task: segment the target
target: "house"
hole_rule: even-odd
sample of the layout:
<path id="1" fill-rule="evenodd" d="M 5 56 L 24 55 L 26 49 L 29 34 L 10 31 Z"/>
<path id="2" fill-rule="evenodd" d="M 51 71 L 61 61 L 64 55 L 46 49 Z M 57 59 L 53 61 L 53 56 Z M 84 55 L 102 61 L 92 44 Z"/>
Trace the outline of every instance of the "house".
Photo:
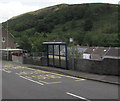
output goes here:
<path id="1" fill-rule="evenodd" d="M 15 40 L 14 36 L 5 29 L 2 27 L 0 29 L 0 36 L 1 36 L 0 40 L 1 42 L 0 49 L 12 49 L 16 48 Z"/>
<path id="2" fill-rule="evenodd" d="M 105 54 L 107 54 L 107 53 L 110 49 L 110 47 L 98 47 L 92 52 L 91 57 L 91 59 L 94 60 L 100 60 L 104 59 Z"/>
<path id="3" fill-rule="evenodd" d="M 120 47 L 111 47 L 107 53 L 105 54 L 104 58 L 109 58 L 116 59 L 120 59 L 120 54 L 119 56 L 120 48 Z"/>
<path id="4" fill-rule="evenodd" d="M 83 59 L 91 59 L 91 54 L 98 48 L 96 47 L 89 47 L 84 51 L 83 55 Z"/>
<path id="5" fill-rule="evenodd" d="M 83 53 L 90 47 L 86 46 L 78 46 L 80 45 L 76 46 L 76 51 L 77 49 L 78 53 Z"/>

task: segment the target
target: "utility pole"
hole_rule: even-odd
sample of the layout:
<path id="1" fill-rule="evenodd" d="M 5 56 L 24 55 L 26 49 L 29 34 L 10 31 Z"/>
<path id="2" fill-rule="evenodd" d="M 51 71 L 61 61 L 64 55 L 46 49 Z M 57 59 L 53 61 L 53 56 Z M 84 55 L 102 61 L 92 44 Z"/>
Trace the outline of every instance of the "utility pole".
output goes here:
<path id="1" fill-rule="evenodd" d="M 74 71 L 74 39 L 72 38 L 70 38 L 70 42 L 72 43 L 72 68 Z"/>
<path id="2" fill-rule="evenodd" d="M 7 50 L 7 60 L 9 60 L 9 56 L 8 47 L 8 19 L 7 22 L 7 46 L 6 44 L 7 48 L 6 46 Z"/>

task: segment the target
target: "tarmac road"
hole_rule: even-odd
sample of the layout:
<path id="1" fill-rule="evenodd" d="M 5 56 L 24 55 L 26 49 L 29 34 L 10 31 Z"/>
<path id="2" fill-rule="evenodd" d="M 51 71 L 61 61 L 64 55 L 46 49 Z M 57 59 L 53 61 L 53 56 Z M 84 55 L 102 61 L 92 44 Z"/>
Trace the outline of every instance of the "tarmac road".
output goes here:
<path id="1" fill-rule="evenodd" d="M 46 71 L 29 68 L 26 67 L 22 65 L 22 66 L 14 64 L 4 64 L 3 62 L 2 75 L 2 98 L 5 99 L 82 99 L 85 101 L 91 101 L 94 99 L 118 99 L 118 85 L 111 84 L 100 82 L 88 80 L 60 74 L 50 72 Z"/>

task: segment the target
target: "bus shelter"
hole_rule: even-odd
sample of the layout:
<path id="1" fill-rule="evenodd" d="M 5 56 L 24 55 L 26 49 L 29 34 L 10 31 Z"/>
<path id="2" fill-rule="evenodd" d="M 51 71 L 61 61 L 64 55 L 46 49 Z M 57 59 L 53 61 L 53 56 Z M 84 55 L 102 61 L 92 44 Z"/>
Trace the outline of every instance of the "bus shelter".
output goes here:
<path id="1" fill-rule="evenodd" d="M 64 69 L 68 69 L 68 63 L 67 48 L 67 44 L 64 42 L 44 42 L 41 44 L 46 45 L 46 51 L 47 55 L 46 53 L 47 57 L 47 65 L 50 66 L 55 67 L 59 67 Z"/>

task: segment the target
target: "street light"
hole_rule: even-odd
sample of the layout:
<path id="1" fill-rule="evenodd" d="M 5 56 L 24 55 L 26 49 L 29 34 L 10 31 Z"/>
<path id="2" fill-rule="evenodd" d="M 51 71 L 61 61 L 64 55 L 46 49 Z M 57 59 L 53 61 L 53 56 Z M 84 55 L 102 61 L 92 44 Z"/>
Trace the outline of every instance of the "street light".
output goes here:
<path id="1" fill-rule="evenodd" d="M 7 62 L 9 60 L 9 56 L 8 47 L 8 19 L 7 22 L 7 47 L 6 45 L 7 51 Z"/>
<path id="2" fill-rule="evenodd" d="M 72 44 L 72 68 L 74 71 L 74 40 L 75 39 L 71 38 L 69 40 Z"/>

